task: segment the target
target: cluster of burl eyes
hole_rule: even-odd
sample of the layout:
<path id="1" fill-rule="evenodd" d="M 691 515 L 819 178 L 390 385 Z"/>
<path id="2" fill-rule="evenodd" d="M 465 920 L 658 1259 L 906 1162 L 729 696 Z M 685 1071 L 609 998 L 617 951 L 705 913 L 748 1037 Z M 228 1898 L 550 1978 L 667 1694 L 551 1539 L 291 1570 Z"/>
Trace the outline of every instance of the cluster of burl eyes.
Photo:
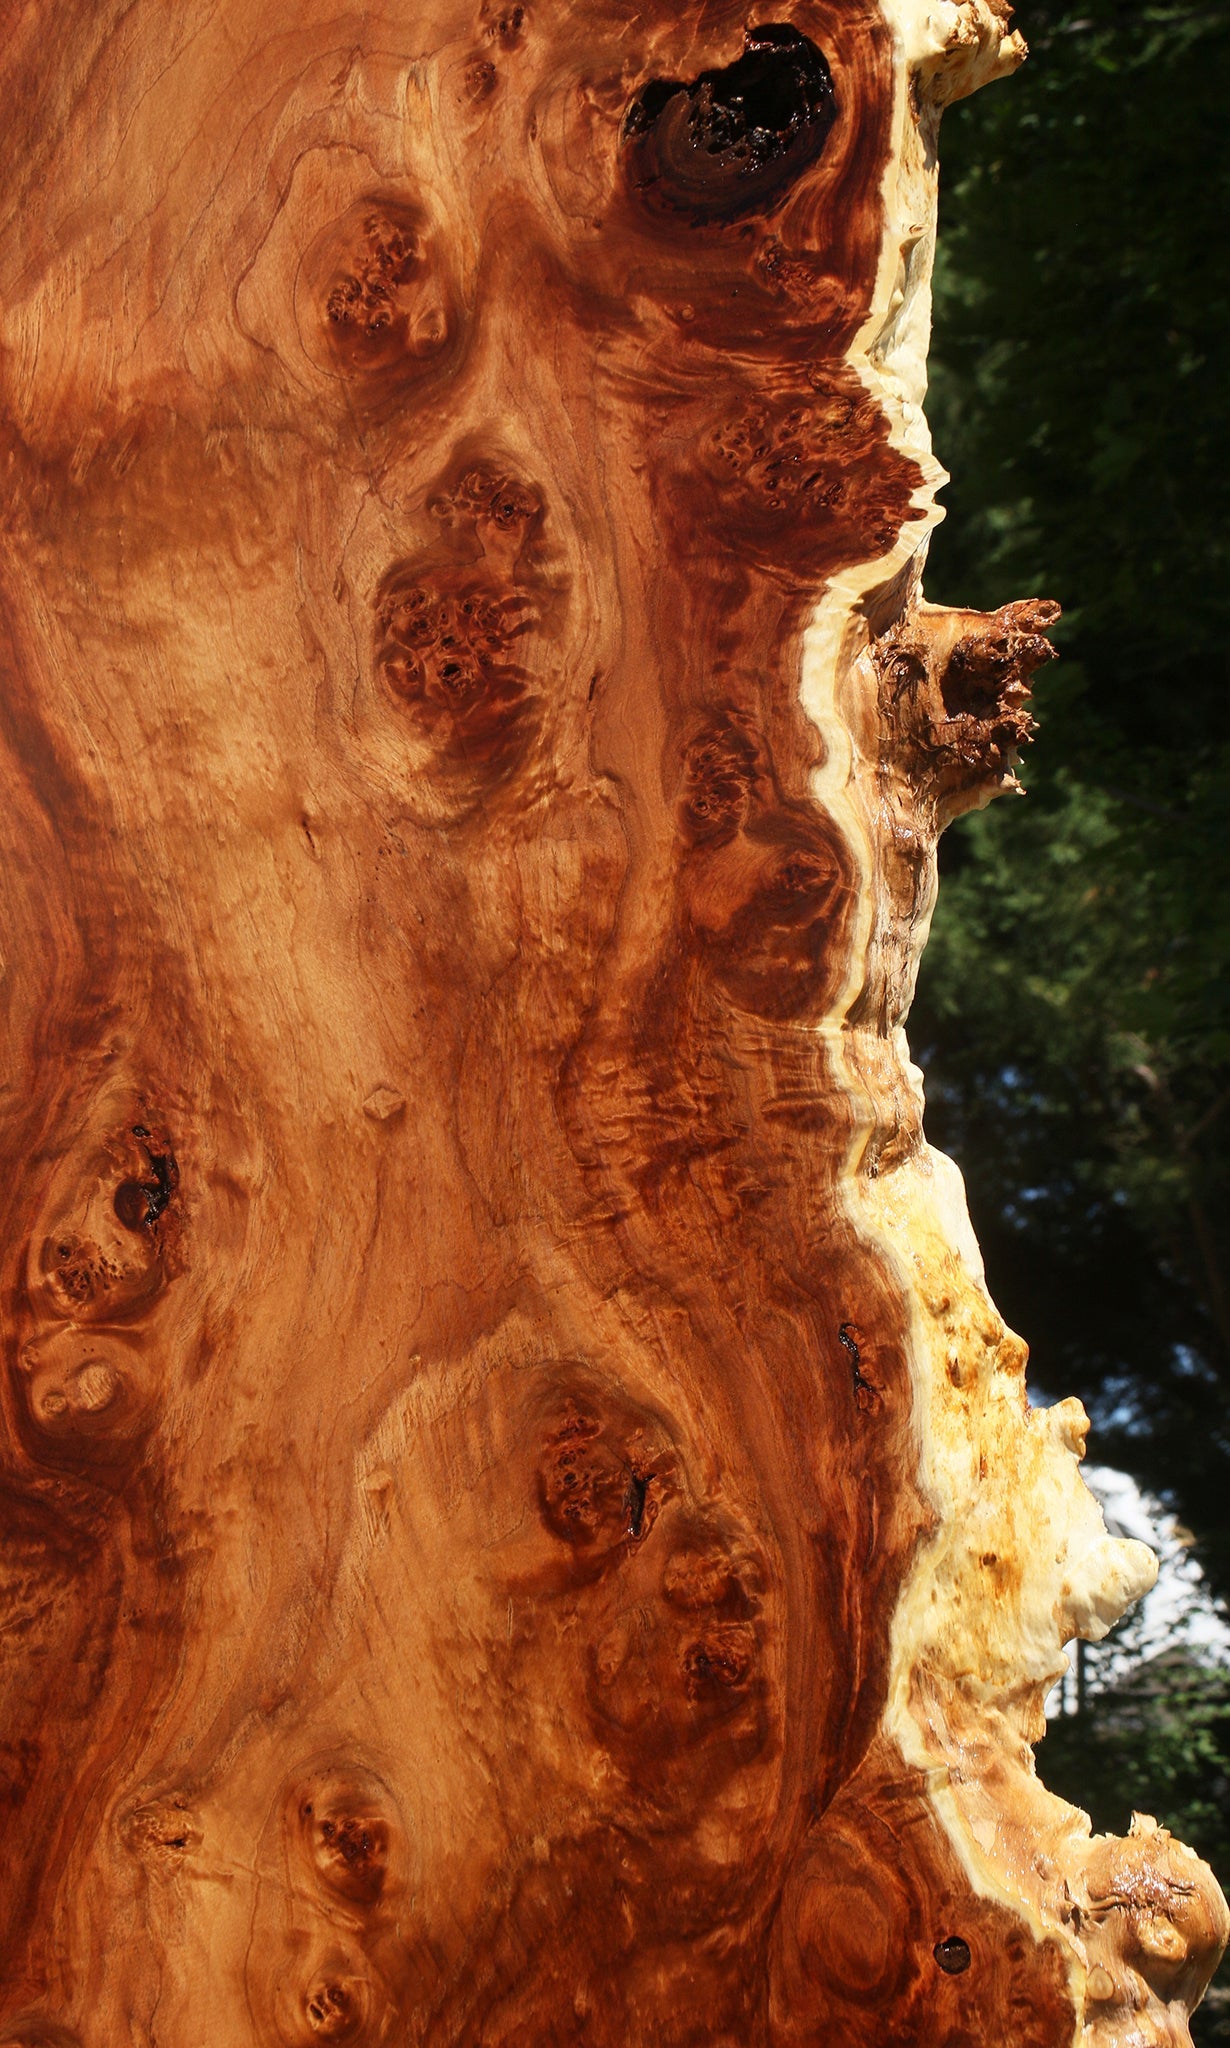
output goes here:
<path id="1" fill-rule="evenodd" d="M 328 296 L 326 308 L 329 319 L 340 327 L 352 327 L 369 338 L 388 330 L 397 314 L 399 293 L 411 282 L 418 265 L 419 253 L 417 239 L 376 211 L 365 216 L 362 227 L 367 247 L 354 272 L 337 282 Z"/>
<path id="2" fill-rule="evenodd" d="M 295 1867 L 290 1891 L 297 1902 L 317 1894 L 325 1943 L 297 2004 L 279 2014 L 279 2032 L 289 2040 L 352 2041 L 390 2007 L 389 1990 L 368 1952 L 381 1949 L 394 1926 L 406 1886 L 406 1837 L 389 1788 L 375 1772 L 357 1763 L 343 1762 L 314 1770 L 296 1784 L 286 1806 L 287 1847 Z"/>
<path id="3" fill-rule="evenodd" d="M 533 620 L 527 600 L 515 595 L 497 596 L 472 585 L 451 591 L 418 583 L 381 606 L 380 618 L 383 640 L 379 662 L 387 683 L 397 696 L 418 706 L 430 718 L 434 712 L 473 730 L 475 705 L 481 699 L 494 722 L 507 715 L 523 694 L 525 677 L 511 659 L 512 642 Z"/>
<path id="4" fill-rule="evenodd" d="M 679 884 L 683 916 L 715 981 L 738 1006 L 765 1019 L 785 1019 L 821 1010 L 827 1001 L 840 946 L 841 923 L 849 896 L 838 843 L 825 819 L 812 806 L 784 804 L 759 756 L 758 743 L 736 718 L 718 716 L 685 748 L 679 806 L 680 833 L 687 849 Z"/>
<path id="5" fill-rule="evenodd" d="M 540 624 L 540 603 L 528 585 L 535 581 L 531 563 L 522 560 L 541 519 L 541 498 L 530 485 L 500 469 L 480 465 L 465 472 L 452 490 L 437 492 L 427 509 L 445 531 L 447 552 L 395 565 L 383 578 L 376 595 L 376 664 L 387 688 L 412 717 L 419 734 L 429 742 L 441 766 L 477 771 L 489 779 L 507 773 L 521 756 L 533 728 L 537 691 L 522 645 Z"/>
<path id="6" fill-rule="evenodd" d="M 375 375 L 430 362 L 445 348 L 451 334 L 448 300 L 443 280 L 437 276 L 426 231 L 412 209 L 392 202 L 360 208 L 328 233 L 326 241 L 341 244 L 343 253 L 323 285 L 324 332 L 337 369 L 348 375 Z"/>
<path id="7" fill-rule="evenodd" d="M 64 1168 L 65 1193 L 52 1199 L 53 1227 L 42 1240 L 28 1275 L 29 1334 L 19 1353 L 29 1417 L 49 1453 L 67 1458 L 106 1459 L 135 1443 L 149 1419 L 154 1392 L 147 1346 L 142 1328 L 174 1266 L 178 1229 L 173 1207 L 179 1178 L 173 1151 L 163 1132 L 137 1120 L 110 1135 L 83 1169 L 77 1159 Z"/>
<path id="8" fill-rule="evenodd" d="M 676 1461 L 663 1444 L 634 1427 L 624 1428 L 588 1408 L 577 1408 L 558 1423 L 544 1442 L 538 1469 L 539 1508 L 546 1526 L 569 1550 L 569 1579 L 595 1588 L 596 1624 L 588 1656 L 587 1694 L 599 1733 L 608 1747 L 677 1756 L 679 1747 L 760 1709 L 759 1604 L 750 1552 L 738 1558 L 714 1523 L 690 1508 L 683 1496 Z"/>

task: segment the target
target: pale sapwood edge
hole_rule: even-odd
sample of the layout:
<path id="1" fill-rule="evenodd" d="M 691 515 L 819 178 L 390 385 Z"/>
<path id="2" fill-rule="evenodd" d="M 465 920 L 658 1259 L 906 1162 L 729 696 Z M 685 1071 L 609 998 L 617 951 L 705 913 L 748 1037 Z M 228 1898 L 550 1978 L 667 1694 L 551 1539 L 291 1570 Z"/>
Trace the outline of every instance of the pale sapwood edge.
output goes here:
<path id="1" fill-rule="evenodd" d="M 925 1773 L 933 1806 L 978 1891 L 1012 1904 L 1041 1936 L 1062 1937 L 1076 2017 L 1073 2048 L 1188 2040 L 1184 2014 L 1199 1998 L 1230 1932 L 1225 1903 L 1209 1868 L 1148 1817 L 1135 1815 L 1129 1839 L 1092 1836 L 1089 1817 L 1044 1789 L 1032 1749 L 1045 1732 L 1044 1699 L 1067 1667 L 1063 1647 L 1077 1637 L 1096 1643 L 1155 1582 L 1158 1560 L 1144 1544 L 1108 1536 L 1100 1507 L 1079 1476 L 1089 1423 L 1078 1400 L 1035 1411 L 1025 1400 L 1026 1346 L 1006 1328 L 989 1296 L 957 1166 L 927 1145 L 884 1167 L 882 1145 L 897 1124 L 923 1115 L 923 1076 L 910 1060 L 904 1026 L 935 900 L 935 824 L 1018 785 L 1008 758 L 952 804 L 909 775 L 886 790 L 883 723 L 870 733 L 866 704 L 877 686 L 876 607 L 906 579 L 915 640 L 953 644 L 991 622 L 924 605 L 921 583 L 937 488 L 946 480 L 932 453 L 924 410 L 938 175 L 936 141 L 943 107 L 1016 69 L 1028 53 L 1021 35 L 1007 32 L 1009 12 L 979 0 L 935 7 L 926 0 L 885 0 L 897 39 L 899 132 L 885 178 L 885 236 L 875 303 L 852 356 L 927 482 L 916 500 L 920 516 L 885 563 L 866 566 L 830 587 L 809 628 L 802 700 L 827 737 L 827 760 L 814 785 L 860 851 L 864 926 L 845 996 L 866 999 L 865 969 L 883 945 L 884 867 L 894 834 L 930 836 L 924 887 L 890 910 L 909 932 L 897 960 L 881 964 L 892 1044 L 838 1016 L 832 1042 L 864 1111 L 852 1141 L 842 1190 L 852 1221 L 891 1258 L 913 1306 L 911 1345 L 925 1487 L 936 1511 L 936 1534 L 922 1544 L 894 1615 L 892 1672 L 885 1724 L 904 1756 Z M 895 640 L 912 630 L 894 618 Z"/>

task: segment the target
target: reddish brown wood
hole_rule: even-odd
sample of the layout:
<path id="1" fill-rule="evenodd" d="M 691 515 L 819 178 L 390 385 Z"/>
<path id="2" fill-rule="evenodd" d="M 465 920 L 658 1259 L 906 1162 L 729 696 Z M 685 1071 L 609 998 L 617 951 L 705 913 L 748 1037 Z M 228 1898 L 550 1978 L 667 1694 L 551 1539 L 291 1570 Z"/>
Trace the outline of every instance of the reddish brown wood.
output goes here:
<path id="1" fill-rule="evenodd" d="M 1074 1474 L 1079 1414 L 1027 1415 L 1021 1351 L 988 1304 L 898 1040 L 946 818 L 1008 782 L 1048 608 L 980 617 L 925 608 L 918 586 L 936 474 L 913 403 L 929 244 L 930 155 L 940 103 L 1020 54 L 983 0 L 926 17 L 851 0 L 798 0 L 787 25 L 730 6 L 412 1 L 343 15 L 314 0 L 32 0 L 7 7 L 0 290 L 6 1095 L 0 2041 L 25 2048 L 217 2048 L 330 2041 L 647 2048 L 1024 2048 L 1176 2041 L 1226 1931 L 1204 1866 L 1156 1836 L 1103 1845 L 1033 1782 L 1029 1747 L 1062 1638 L 1096 1631 L 1142 1581 L 1142 1560 L 1103 1542 Z M 740 135 L 738 92 L 777 126 Z"/>

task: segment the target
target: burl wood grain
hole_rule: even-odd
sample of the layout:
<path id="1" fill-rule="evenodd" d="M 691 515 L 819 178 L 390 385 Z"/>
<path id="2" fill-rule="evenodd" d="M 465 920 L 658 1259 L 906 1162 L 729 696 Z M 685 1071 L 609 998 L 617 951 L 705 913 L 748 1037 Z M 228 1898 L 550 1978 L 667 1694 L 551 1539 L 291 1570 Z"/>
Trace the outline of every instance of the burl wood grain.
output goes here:
<path id="1" fill-rule="evenodd" d="M 1107 1843 L 1035 1783 L 1030 1746 L 1067 1637 L 1101 1632 L 1150 1573 L 1138 1546 L 1111 1545 L 1076 1474 L 1080 1409 L 1027 1410 L 1022 1349 L 988 1304 L 953 1170 L 927 1150 L 900 1028 L 933 895 L 936 832 L 1009 782 L 1050 609 L 1033 603 L 985 619 L 924 606 L 918 587 L 937 478 L 920 412 L 938 107 L 1022 54 L 993 8 L 796 0 L 786 21 L 725 3 L 419 0 L 344 14 L 314 0 L 10 0 L 4 18 L 0 257 L 4 1258 L 0 2039 L 11 2048 L 232 2048 L 325 2041 L 458 2048 L 883 2048 L 1176 2044 L 1227 1930 L 1212 1877 L 1158 1830 Z"/>

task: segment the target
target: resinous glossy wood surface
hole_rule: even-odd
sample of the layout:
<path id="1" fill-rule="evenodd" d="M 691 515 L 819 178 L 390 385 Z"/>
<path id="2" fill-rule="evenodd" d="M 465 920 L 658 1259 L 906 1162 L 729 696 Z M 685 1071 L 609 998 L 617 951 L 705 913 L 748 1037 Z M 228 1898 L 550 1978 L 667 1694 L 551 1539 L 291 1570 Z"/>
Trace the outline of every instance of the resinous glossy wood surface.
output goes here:
<path id="1" fill-rule="evenodd" d="M 1023 603 L 987 620 L 923 606 L 918 583 L 935 479 L 918 410 L 937 106 L 1020 55 L 982 0 L 920 19 L 855 0 L 797 0 L 783 20 L 728 5 L 413 0 L 349 13 L 314 0 L 12 0 L 4 11 L 0 330 L 5 1347 L 0 1566 L 0 2041 L 36 2048 L 240 2048 L 331 2042 L 593 2048 L 1022 2048 L 1176 2042 L 1226 1930 L 1209 1874 L 1156 1832 L 1105 1845 L 1034 1783 L 1028 1746 L 1063 1638 L 1103 1629 L 1149 1568 L 1105 1538 L 1076 1476 L 1080 1413 L 1025 1411 L 1021 1347 L 994 1315 L 899 1039 L 945 819 L 1008 782 L 1050 608 Z"/>

